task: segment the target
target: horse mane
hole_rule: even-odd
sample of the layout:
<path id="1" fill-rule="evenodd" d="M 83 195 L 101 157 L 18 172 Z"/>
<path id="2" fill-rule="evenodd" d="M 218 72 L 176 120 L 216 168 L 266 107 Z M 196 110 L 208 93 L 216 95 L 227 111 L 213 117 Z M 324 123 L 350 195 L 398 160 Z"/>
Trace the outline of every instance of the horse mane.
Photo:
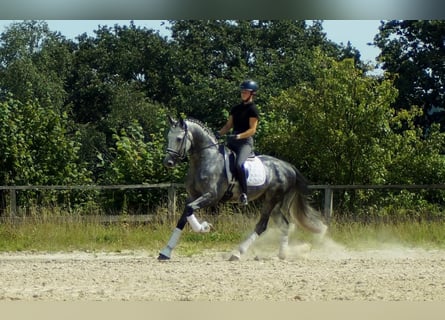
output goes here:
<path id="1" fill-rule="evenodd" d="M 187 117 L 186 120 L 197 125 L 203 129 L 207 134 L 216 139 L 216 138 L 213 132 L 201 121 L 194 118 Z"/>

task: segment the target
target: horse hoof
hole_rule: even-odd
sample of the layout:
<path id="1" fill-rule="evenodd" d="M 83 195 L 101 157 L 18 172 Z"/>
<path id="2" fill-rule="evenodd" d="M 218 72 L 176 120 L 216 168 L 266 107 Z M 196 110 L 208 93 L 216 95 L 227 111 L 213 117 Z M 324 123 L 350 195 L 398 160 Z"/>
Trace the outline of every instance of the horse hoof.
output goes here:
<path id="1" fill-rule="evenodd" d="M 229 259 L 229 261 L 239 261 L 241 257 L 239 253 L 232 253 Z"/>
<path id="2" fill-rule="evenodd" d="M 158 257 L 158 261 L 165 261 L 170 260 L 170 257 L 167 256 L 161 253 L 160 253 Z"/>
<path id="3" fill-rule="evenodd" d="M 286 260 L 287 258 L 287 254 L 283 253 L 279 253 L 278 256 L 279 259 L 282 260 Z"/>

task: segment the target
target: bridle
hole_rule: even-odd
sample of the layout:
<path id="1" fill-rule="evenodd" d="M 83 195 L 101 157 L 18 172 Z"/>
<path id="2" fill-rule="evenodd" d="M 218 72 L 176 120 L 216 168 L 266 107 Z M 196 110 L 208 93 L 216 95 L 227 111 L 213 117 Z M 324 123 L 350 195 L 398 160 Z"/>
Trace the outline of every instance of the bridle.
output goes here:
<path id="1" fill-rule="evenodd" d="M 166 151 L 175 161 L 179 160 L 181 161 L 185 159 L 187 155 L 186 152 L 186 142 L 188 138 L 188 129 L 187 125 L 185 125 L 184 132 L 184 136 L 177 151 L 173 149 L 167 147 Z"/>
<path id="2" fill-rule="evenodd" d="M 176 161 L 180 161 L 184 160 L 187 156 L 186 145 L 187 140 L 189 139 L 191 144 L 192 146 L 193 144 L 191 140 L 190 140 L 188 136 L 188 128 L 184 121 L 184 138 L 182 139 L 180 144 L 177 150 L 171 149 L 173 148 L 167 148 L 165 153 L 169 154 L 172 159 Z M 216 142 L 203 147 L 197 150 L 190 151 L 188 154 L 190 155 L 194 153 L 196 153 L 208 148 L 219 145 L 219 142 Z M 192 150 L 193 146 L 189 149 Z"/>

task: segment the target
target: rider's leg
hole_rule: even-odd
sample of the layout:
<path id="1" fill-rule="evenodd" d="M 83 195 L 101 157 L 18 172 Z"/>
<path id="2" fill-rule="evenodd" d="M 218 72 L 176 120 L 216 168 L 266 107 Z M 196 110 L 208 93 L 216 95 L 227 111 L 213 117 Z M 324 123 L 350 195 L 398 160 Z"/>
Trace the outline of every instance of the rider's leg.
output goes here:
<path id="1" fill-rule="evenodd" d="M 238 181 L 239 179 L 240 191 L 241 195 L 240 196 L 240 201 L 242 204 L 247 205 L 247 182 L 245 170 L 243 165 L 245 161 L 251 153 L 252 152 L 252 148 L 249 144 L 245 143 L 239 147 L 236 159 L 235 168 L 236 166 Z"/>

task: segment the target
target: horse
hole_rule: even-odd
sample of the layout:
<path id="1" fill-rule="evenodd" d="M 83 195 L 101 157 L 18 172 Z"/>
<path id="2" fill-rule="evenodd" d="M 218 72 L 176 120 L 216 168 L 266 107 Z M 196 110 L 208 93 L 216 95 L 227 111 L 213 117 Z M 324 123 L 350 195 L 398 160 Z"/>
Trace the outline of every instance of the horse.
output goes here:
<path id="1" fill-rule="evenodd" d="M 173 250 L 177 245 L 185 225 L 189 223 L 194 232 L 209 232 L 212 227 L 207 221 L 199 222 L 194 213 L 197 209 L 213 206 L 222 201 L 234 202 L 238 200 L 240 192 L 238 183 L 232 181 L 228 161 L 231 152 L 225 144 L 220 144 L 213 132 L 200 121 L 190 118 L 176 120 L 168 116 L 170 127 L 167 137 L 167 143 L 166 154 L 163 163 L 165 167 L 172 168 L 187 158 L 189 162 L 189 166 L 185 182 L 187 197 L 185 207 L 167 244 L 159 253 L 158 260 L 169 260 Z M 256 155 L 264 167 L 265 179 L 261 185 L 252 187 L 248 185 L 248 193 L 249 201 L 263 198 L 260 218 L 253 231 L 231 254 L 229 260 L 240 260 L 257 238 L 266 231 L 270 216 L 279 227 L 281 237 L 278 256 L 281 259 L 286 259 L 290 227 L 290 223 L 286 212 L 290 212 L 297 224 L 322 238 L 327 230 L 327 226 L 323 221 L 321 214 L 310 205 L 308 196 L 309 192 L 307 181 L 295 166 L 287 162 L 268 155 Z"/>

